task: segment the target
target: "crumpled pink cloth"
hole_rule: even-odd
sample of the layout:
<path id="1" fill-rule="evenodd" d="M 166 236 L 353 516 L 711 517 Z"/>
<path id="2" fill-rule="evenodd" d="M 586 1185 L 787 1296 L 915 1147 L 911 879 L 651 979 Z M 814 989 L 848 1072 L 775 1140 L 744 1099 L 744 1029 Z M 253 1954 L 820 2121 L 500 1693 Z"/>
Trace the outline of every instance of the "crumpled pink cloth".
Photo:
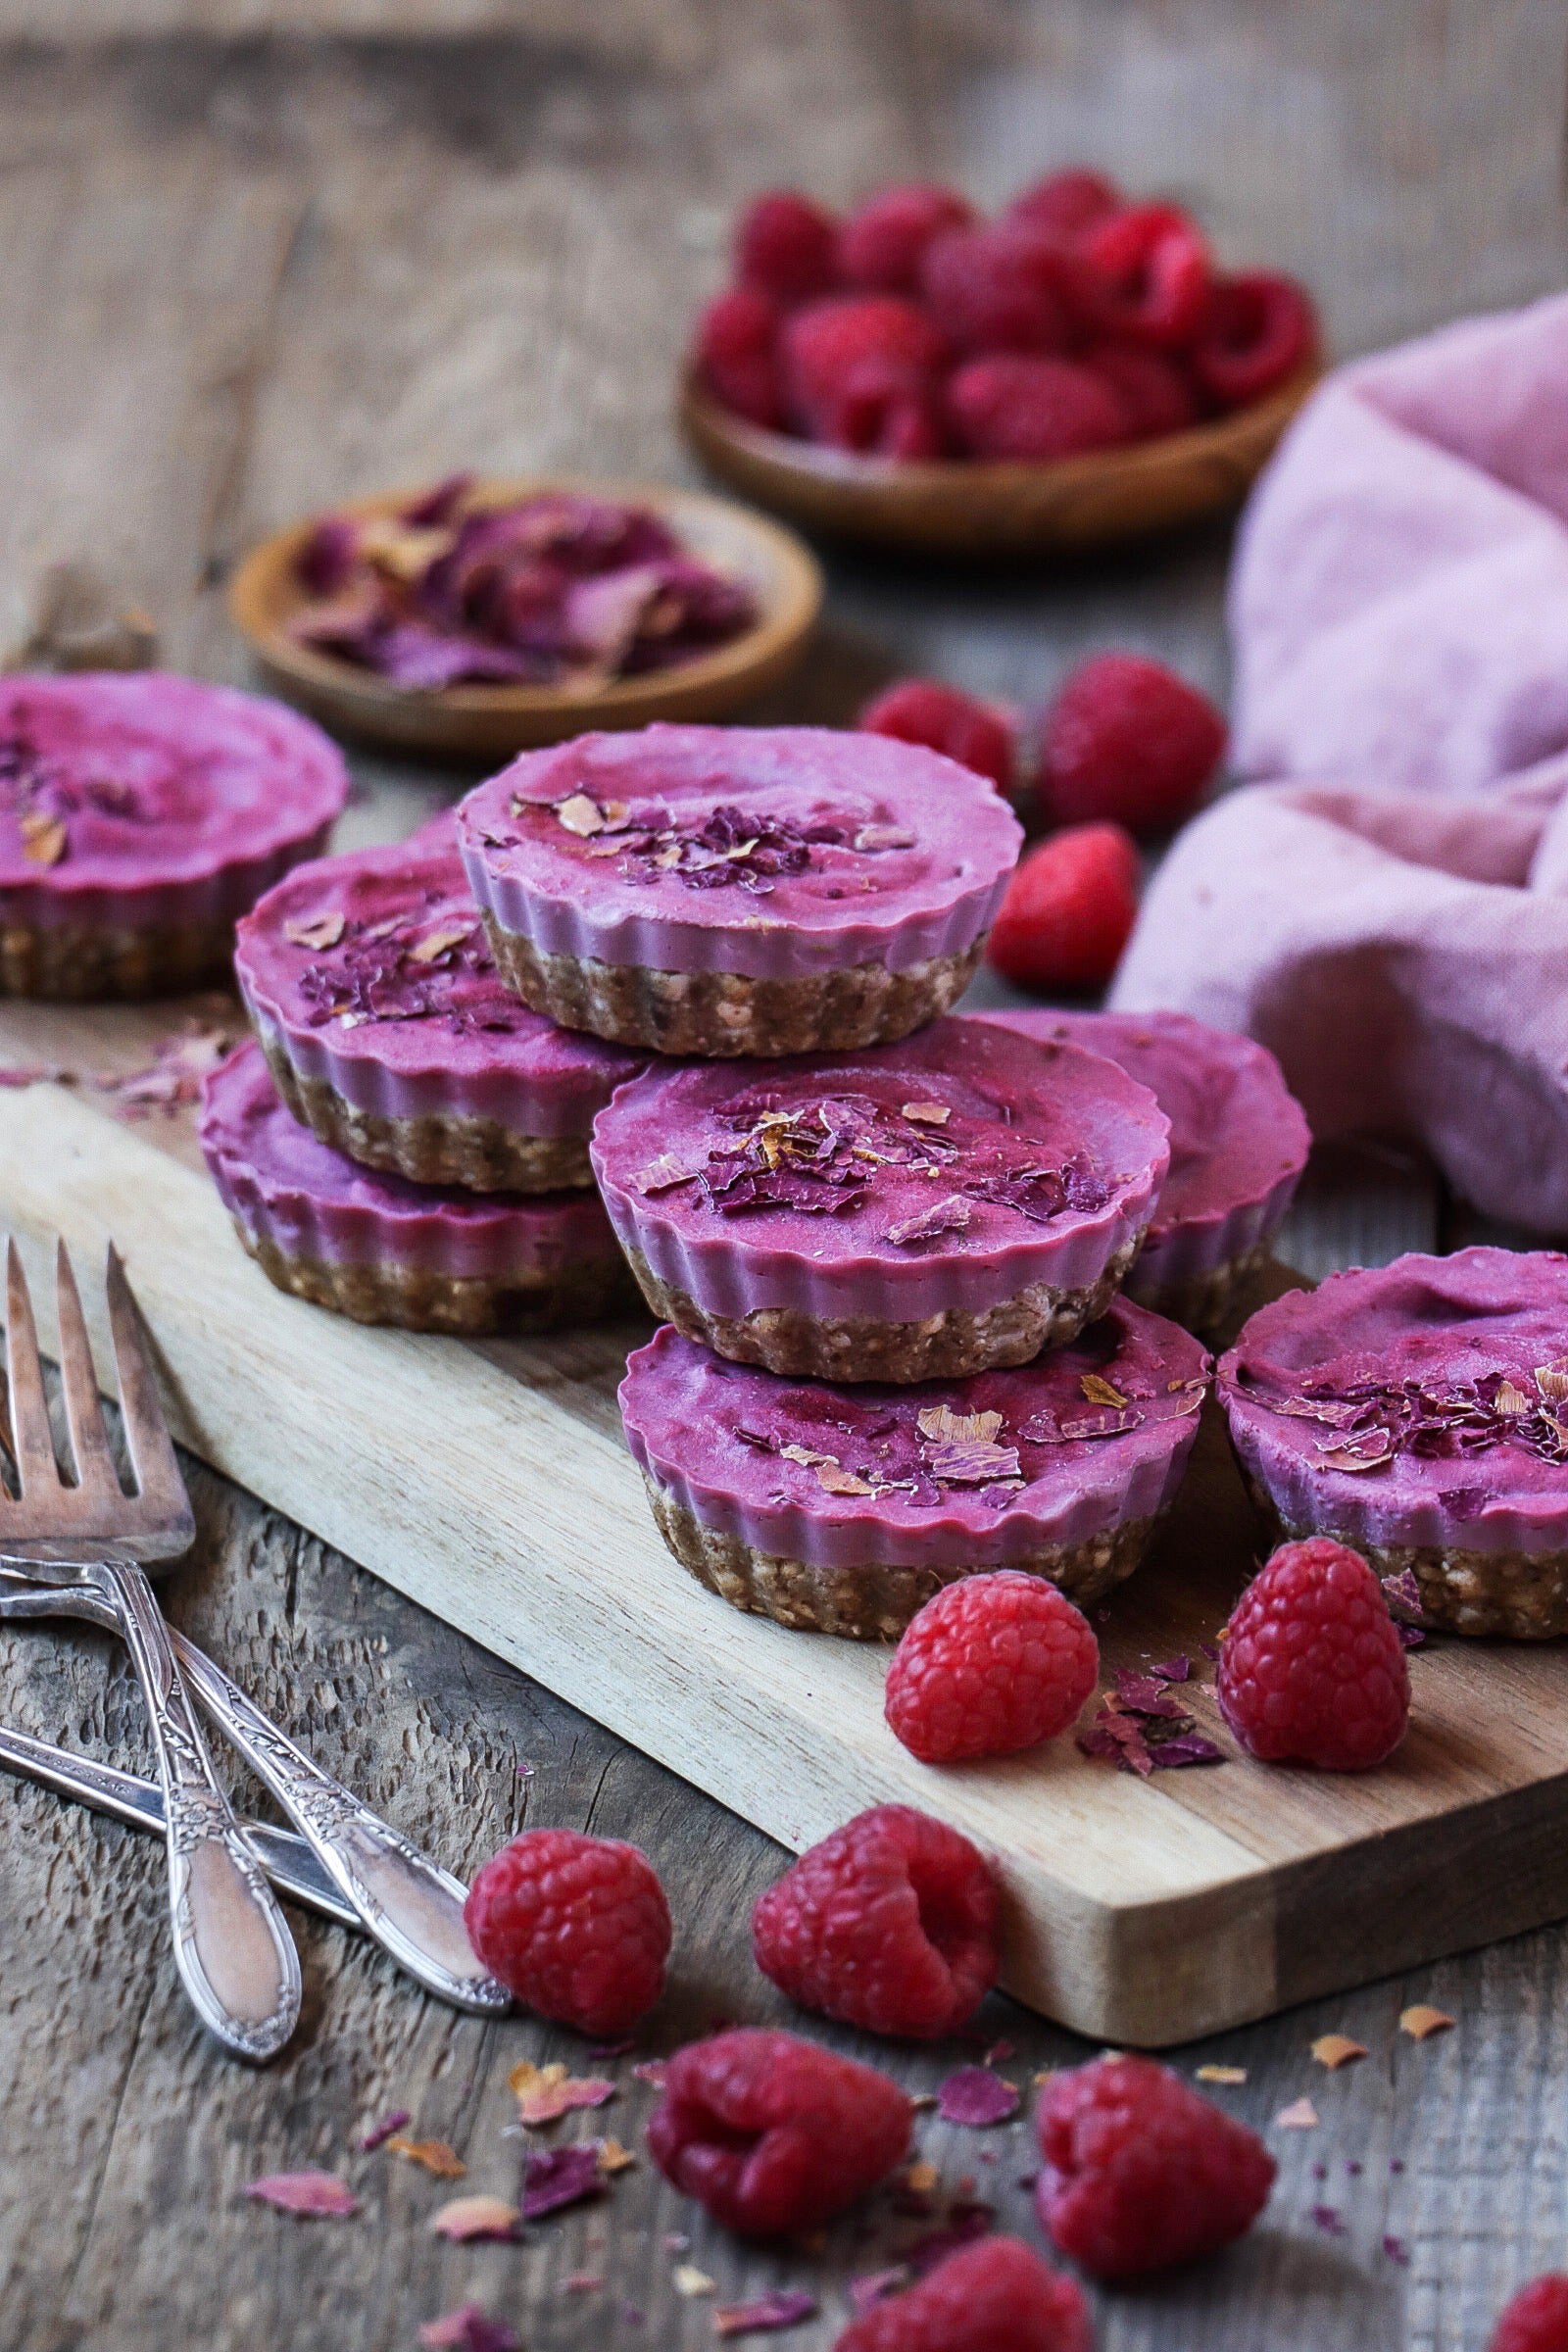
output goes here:
<path id="1" fill-rule="evenodd" d="M 1487 1211 L 1548 1233 L 1568 1233 L 1568 297 L 1459 325 L 1341 371 L 1312 399 L 1258 486 L 1244 522 L 1230 597 L 1237 681 L 1231 762 L 1250 788 L 1230 793 L 1181 836 L 1155 876 L 1109 1000 L 1119 1010 L 1173 1006 L 1256 1038 L 1276 1054 L 1318 1137 L 1371 1133 L 1423 1143 L 1459 1193 Z"/>

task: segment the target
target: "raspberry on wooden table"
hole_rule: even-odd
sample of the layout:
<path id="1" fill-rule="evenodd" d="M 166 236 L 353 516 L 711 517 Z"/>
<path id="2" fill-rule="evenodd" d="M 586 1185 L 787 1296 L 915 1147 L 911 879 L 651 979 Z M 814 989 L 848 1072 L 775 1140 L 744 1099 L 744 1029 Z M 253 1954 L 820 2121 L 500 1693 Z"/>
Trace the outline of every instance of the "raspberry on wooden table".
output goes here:
<path id="1" fill-rule="evenodd" d="M 1057 1735 L 1071 1724 L 1097 1686 L 1099 1660 L 1098 1640 L 1084 1616 L 1050 1580 L 1020 1571 L 1004 1570 L 958 1579 L 933 1594 L 906 1628 L 895 1651 L 885 1687 L 886 1720 L 903 1744 L 924 1762 L 940 1763 L 1022 1751 Z"/>
<path id="2" fill-rule="evenodd" d="M 1091 2352 L 1092 2336 L 1087 2303 L 1076 2282 L 1051 2268 L 1017 2238 L 989 2236 L 951 2255 L 911 2287 L 862 2313 L 837 2339 L 833 2352 Z"/>
<path id="3" fill-rule="evenodd" d="M 858 728 L 930 748 L 986 776 L 1005 791 L 1015 780 L 1017 765 L 1016 730 L 1001 712 L 988 704 L 940 681 L 910 677 L 895 683 L 861 710 Z"/>
<path id="4" fill-rule="evenodd" d="M 965 226 L 972 219 L 972 208 L 957 192 L 938 184 L 912 183 L 885 187 L 869 198 L 842 223 L 837 248 L 839 274 L 846 285 L 864 291 L 911 294 L 917 291 L 925 253 L 935 237 L 949 229 Z"/>
<path id="5" fill-rule="evenodd" d="M 1256 2133 L 1199 2095 L 1173 2072 L 1147 2058 L 1115 2054 L 1049 2080 L 1036 2120 L 1045 2164 L 1035 2192 L 1040 2219 L 1055 2246 L 1097 2277 L 1111 2279 L 1156 2270 L 1215 2251 L 1247 2231 L 1267 2200 L 1277 2167 Z"/>
<path id="6" fill-rule="evenodd" d="M 869 2191 L 890 2173 L 907 2151 L 913 2115 L 909 2098 L 884 2075 L 785 2033 L 741 2028 L 684 2047 L 666 2065 L 663 2098 L 646 2128 L 649 2148 L 663 2175 L 681 2191 L 697 2199 L 723 2225 L 747 2236 L 773 2237 L 814 2229 Z"/>
<path id="7" fill-rule="evenodd" d="M 1275 387 L 1314 356 L 1318 342 L 1317 317 L 1308 296 L 1293 279 L 1257 271 L 1225 279 L 1211 288 L 1205 312 L 1190 359 L 1195 372 L 1202 386 L 1227 409 L 1242 406 Z"/>
<path id="8" fill-rule="evenodd" d="M 916 2038 L 938 2037 L 965 2022 L 997 1981 L 999 1890 L 985 1858 L 960 1833 L 911 1807 L 885 1804 L 860 1814 L 802 1856 L 759 1900 L 753 1918 L 754 1952 L 761 1972 L 802 2005 L 874 2032 Z"/>
<path id="9" fill-rule="evenodd" d="M 1568 2352 L 1568 2274 L 1546 2274 L 1530 2282 L 1513 2297 L 1500 2315 L 1489 2343 L 1488 2352 Z"/>
<path id="10" fill-rule="evenodd" d="M 660 1998 L 672 1931 L 662 1884 L 644 1855 L 630 1844 L 555 1828 L 522 1833 L 478 1872 L 466 1901 L 465 1925 L 474 1952 L 488 1969 L 536 2013 L 597 2035 L 619 2035 L 639 2021 Z"/>
<path id="11" fill-rule="evenodd" d="M 1359 1553 L 1327 1537 L 1281 1544 L 1237 1602 L 1223 1636 L 1215 1690 L 1225 1721 L 1244 1747 L 1260 1760 L 1303 1762 L 1334 1771 L 1364 1770 L 1383 1762 L 1400 1742 L 1408 1723 L 1409 1680 L 1406 1654 L 1379 1580 Z"/>
<path id="12" fill-rule="evenodd" d="M 1120 394 L 1105 376 L 1071 360 L 1003 354 L 971 361 L 955 372 L 946 389 L 946 410 L 950 428 L 958 444 L 972 457 L 1001 461 L 1046 463 L 1115 445 L 1129 439 L 1129 416 Z"/>
<path id="13" fill-rule="evenodd" d="M 837 225 L 831 214 L 796 190 L 766 191 L 752 201 L 738 222 L 733 252 L 739 281 L 784 304 L 802 303 L 830 290 L 836 279 Z"/>
<path id="14" fill-rule="evenodd" d="M 1103 823 L 1068 827 L 1040 845 L 1014 870 L 989 938 L 986 956 L 995 968 L 1016 984 L 1045 991 L 1096 989 L 1110 978 L 1137 917 L 1140 869 L 1136 845 L 1120 825 Z"/>
<path id="15" fill-rule="evenodd" d="M 1124 201 L 1116 185 L 1094 171 L 1078 168 L 1052 174 L 1026 188 L 1007 205 L 1004 217 L 1040 227 L 1065 239 L 1074 239 L 1121 209 Z"/>
<path id="16" fill-rule="evenodd" d="M 1137 832 L 1172 831 L 1195 810 L 1219 762 L 1227 737 L 1224 718 L 1203 695 L 1165 665 L 1139 656 L 1112 652 L 1092 657 L 1070 671 L 1045 714 L 1041 729 L 1040 793 L 1044 813 L 1058 824 L 1110 820 Z"/>
<path id="17" fill-rule="evenodd" d="M 717 296 L 701 315 L 696 345 L 699 368 L 710 391 L 732 412 L 764 428 L 776 428 L 784 421 L 776 346 L 780 313 L 772 300 L 752 287 L 736 286 Z"/>

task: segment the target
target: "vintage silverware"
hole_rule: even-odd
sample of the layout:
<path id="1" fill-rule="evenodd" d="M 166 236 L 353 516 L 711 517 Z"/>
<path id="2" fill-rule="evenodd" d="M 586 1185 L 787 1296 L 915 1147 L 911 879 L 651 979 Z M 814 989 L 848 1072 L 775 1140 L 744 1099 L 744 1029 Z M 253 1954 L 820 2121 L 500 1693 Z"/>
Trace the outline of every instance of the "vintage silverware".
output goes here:
<path id="1" fill-rule="evenodd" d="M 511 1995 L 475 1960 L 463 1924 L 466 1889 L 311 1759 L 195 1644 L 172 1627 L 170 1639 L 188 1690 L 278 1800 L 354 1918 L 406 1970 L 441 1998 L 478 2014 L 500 2014 L 510 2006 Z M 116 1613 L 99 1592 L 89 1587 L 41 1587 L 0 1566 L 0 1621 L 24 1621 L 70 1614 L 117 1631 Z"/>
<path id="2" fill-rule="evenodd" d="M 302 1992 L 299 1959 L 283 1916 L 214 1771 L 142 1562 L 173 1559 L 189 1547 L 195 1527 L 122 1265 L 112 1246 L 107 1254 L 106 1289 L 121 1405 L 136 1485 L 129 1495 L 122 1488 L 100 1409 L 96 1377 L 74 1274 L 63 1243 L 56 1253 L 60 1361 L 70 1437 L 71 1485 L 64 1483 L 55 1455 L 30 1298 L 14 1243 L 7 1258 L 6 1367 L 18 1497 L 0 1496 L 0 1558 L 42 1587 L 86 1587 L 105 1600 L 135 1666 L 151 1723 L 164 1806 L 175 1965 L 198 2015 L 228 2049 L 257 2062 L 277 2054 L 298 2021 Z"/>
<path id="3" fill-rule="evenodd" d="M 0 1767 L 126 1824 L 163 1837 L 167 1828 L 162 1791 L 153 1784 L 122 1770 L 0 1726 Z M 296 1833 L 245 1818 L 240 1824 L 270 1880 L 284 1893 L 339 1924 L 358 1929 L 362 1923 L 304 1840 Z"/>

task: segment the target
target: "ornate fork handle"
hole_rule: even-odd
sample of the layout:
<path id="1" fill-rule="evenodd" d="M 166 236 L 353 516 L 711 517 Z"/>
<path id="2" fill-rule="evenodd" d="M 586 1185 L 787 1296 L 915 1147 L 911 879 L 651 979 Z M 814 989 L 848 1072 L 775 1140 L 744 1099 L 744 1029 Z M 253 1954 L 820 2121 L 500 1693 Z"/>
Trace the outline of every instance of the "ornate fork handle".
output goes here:
<path id="1" fill-rule="evenodd" d="M 193 1692 L 275 1797 L 370 1934 L 410 1974 L 450 2003 L 482 2014 L 500 2014 L 510 2005 L 510 1994 L 477 1963 L 466 1937 L 463 1914 L 466 1889 L 295 1745 L 202 1650 L 174 1634 L 179 1665 Z"/>
<path id="2" fill-rule="evenodd" d="M 165 1801 L 170 1896 L 176 1967 L 203 2023 L 233 2052 L 258 2062 L 274 2056 L 290 2036 L 300 2013 L 302 1985 L 298 1955 L 283 1917 L 217 1779 L 176 1665 L 166 1624 L 143 1570 L 124 1561 L 99 1560 L 85 1571 L 113 1604 L 143 1691 Z"/>

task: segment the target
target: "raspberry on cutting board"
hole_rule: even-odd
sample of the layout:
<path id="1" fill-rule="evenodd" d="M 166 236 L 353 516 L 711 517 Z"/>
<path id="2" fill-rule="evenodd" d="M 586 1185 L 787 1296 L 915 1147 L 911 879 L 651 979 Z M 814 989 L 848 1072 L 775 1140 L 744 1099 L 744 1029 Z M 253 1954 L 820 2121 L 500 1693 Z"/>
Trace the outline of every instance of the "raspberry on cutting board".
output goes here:
<path id="1" fill-rule="evenodd" d="M 1408 1721 L 1410 1691 L 1406 1654 L 1379 1580 L 1360 1554 L 1327 1537 L 1281 1544 L 1236 1604 L 1222 1638 L 1216 1688 L 1222 1714 L 1241 1744 L 1259 1760 L 1303 1762 L 1333 1771 L 1365 1770 L 1386 1760 L 1402 1740 Z"/>
<path id="2" fill-rule="evenodd" d="M 833 2352 L 1091 2352 L 1092 2332 L 1086 2301 L 1076 2282 L 1052 2269 L 1018 2239 L 999 2235 L 986 2237 L 950 2255 L 914 2285 L 861 2314 L 837 2339 Z"/>
<path id="3" fill-rule="evenodd" d="M 1140 865 L 1136 845 L 1123 827 L 1109 822 L 1066 827 L 1027 855 L 1012 875 L 989 938 L 986 956 L 993 966 L 1017 985 L 1048 991 L 1086 991 L 1102 987 L 1111 976 L 1137 919 Z"/>
<path id="4" fill-rule="evenodd" d="M 663 2096 L 647 2127 L 648 2147 L 665 2178 L 743 2236 L 775 2237 L 815 2229 L 870 2190 L 892 2171 L 908 2149 L 913 2110 L 904 2091 L 877 2071 L 781 2032 L 738 2028 L 679 2050 L 666 2067 Z"/>
<path id="5" fill-rule="evenodd" d="M 487 1969 L 536 2013 L 598 2036 L 617 2035 L 631 2028 L 656 2004 L 662 1992 L 672 1932 L 668 1907 L 659 1879 L 643 1853 L 628 1843 L 590 1837 L 563 1829 L 542 1829 L 521 1834 L 479 1871 L 466 1899 L 465 1926 L 475 1953 Z"/>
<path id="6" fill-rule="evenodd" d="M 894 1655 L 885 1686 L 886 1720 L 901 1742 L 923 1762 L 942 1763 L 1022 1751 L 1058 1735 L 1072 1723 L 1097 1686 L 1099 1643 L 1086 1618 L 1048 1578 L 1014 1569 L 957 1579 L 937 1592 L 906 1628 Z"/>
<path id="7" fill-rule="evenodd" d="M 1055 2246 L 1096 2277 L 1111 2280 L 1161 2269 L 1215 2251 L 1247 2231 L 1267 2201 L 1277 2167 L 1256 2133 L 1195 2092 L 1178 2075 L 1147 2058 L 1114 2054 L 1049 2080 L 1036 2120 L 1045 2166 L 1035 2189 L 1040 2220 Z"/>
<path id="8" fill-rule="evenodd" d="M 1090 658 L 1069 674 L 1042 718 L 1039 791 L 1044 815 L 1060 825 L 1109 819 L 1138 833 L 1172 831 L 1194 812 L 1218 766 L 1226 741 L 1225 719 L 1203 695 L 1164 665 L 1141 657 L 1111 652 Z"/>
<path id="9" fill-rule="evenodd" d="M 883 1805 L 860 1814 L 802 1856 L 757 1903 L 753 1921 L 754 1952 L 761 1972 L 801 2005 L 875 2033 L 929 2039 L 954 2031 L 971 2016 L 997 1980 L 999 1895 L 984 1856 L 956 1831 L 910 1806 Z"/>

